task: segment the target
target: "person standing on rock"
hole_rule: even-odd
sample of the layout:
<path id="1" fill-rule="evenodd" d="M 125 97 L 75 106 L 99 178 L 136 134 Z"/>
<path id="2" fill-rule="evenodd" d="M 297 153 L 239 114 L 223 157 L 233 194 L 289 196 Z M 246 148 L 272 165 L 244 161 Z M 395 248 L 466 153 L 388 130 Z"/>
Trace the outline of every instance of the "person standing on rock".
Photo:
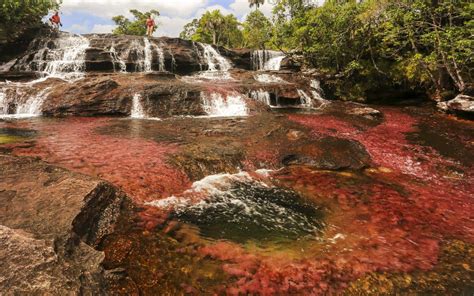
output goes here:
<path id="1" fill-rule="evenodd" d="M 153 33 L 155 25 L 155 22 L 151 15 L 150 13 L 146 21 L 146 25 L 147 29 L 146 34 L 148 37 L 151 37 Z"/>
<path id="2" fill-rule="evenodd" d="M 59 30 L 59 26 L 63 27 L 60 19 L 59 13 L 57 10 L 55 13 L 49 20 L 53 28 L 54 29 Z"/>

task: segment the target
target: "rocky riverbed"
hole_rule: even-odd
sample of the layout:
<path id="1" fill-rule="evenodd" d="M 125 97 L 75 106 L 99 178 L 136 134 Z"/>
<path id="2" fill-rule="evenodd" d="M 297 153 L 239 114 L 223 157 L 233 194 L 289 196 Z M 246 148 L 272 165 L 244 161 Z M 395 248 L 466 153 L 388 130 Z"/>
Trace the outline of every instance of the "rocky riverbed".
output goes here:
<path id="1" fill-rule="evenodd" d="M 468 295 L 474 292 L 474 169 L 474 122 L 438 112 L 433 104 L 382 106 L 327 100 L 325 78 L 302 73 L 279 54 L 220 49 L 178 39 L 126 37 L 104 35 L 76 36 L 64 35 L 39 38 L 11 66 L 0 85 L 0 198 L 2 205 L 0 223 L 1 260 L 0 289 L 4 294 L 172 294 L 310 294 L 385 295 L 401 294 Z"/>

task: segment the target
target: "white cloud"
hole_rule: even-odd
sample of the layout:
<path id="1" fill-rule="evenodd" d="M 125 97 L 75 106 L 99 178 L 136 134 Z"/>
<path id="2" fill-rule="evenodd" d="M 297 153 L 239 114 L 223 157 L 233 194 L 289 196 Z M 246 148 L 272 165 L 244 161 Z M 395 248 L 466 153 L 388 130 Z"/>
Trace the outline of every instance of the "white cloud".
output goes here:
<path id="1" fill-rule="evenodd" d="M 86 33 L 88 32 L 88 28 L 86 24 L 74 24 L 67 28 L 67 30 L 73 33 L 80 34 Z"/>
<path id="2" fill-rule="evenodd" d="M 192 20 L 190 19 L 175 17 L 161 16 L 157 19 L 158 27 L 154 35 L 155 36 L 160 36 L 177 37 L 183 29 L 184 26 Z"/>
<path id="3" fill-rule="evenodd" d="M 90 33 L 111 33 L 113 29 L 115 29 L 116 26 L 114 25 L 107 25 L 97 24 L 93 26 Z"/>
<path id="4" fill-rule="evenodd" d="M 193 15 L 197 9 L 205 7 L 208 3 L 208 0 L 187 0 L 183 1 L 163 0 L 94 0 L 63 0 L 61 8 L 65 13 L 69 13 L 72 11 L 79 11 L 102 17 L 109 18 L 113 16 L 121 14 L 126 15 L 130 9 L 137 9 L 141 11 L 145 11 L 153 9 L 159 10 L 163 15 L 185 17 L 189 17 Z"/>

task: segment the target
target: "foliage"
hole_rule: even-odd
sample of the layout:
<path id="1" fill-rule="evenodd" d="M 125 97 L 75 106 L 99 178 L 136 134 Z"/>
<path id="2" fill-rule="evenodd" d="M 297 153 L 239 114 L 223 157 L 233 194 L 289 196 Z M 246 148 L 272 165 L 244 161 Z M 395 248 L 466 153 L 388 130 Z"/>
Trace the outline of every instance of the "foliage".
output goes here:
<path id="1" fill-rule="evenodd" d="M 271 22 L 265 17 L 263 13 L 258 10 L 255 10 L 248 15 L 245 22 L 243 24 L 243 38 L 244 42 L 243 47 L 257 49 L 264 49 L 269 47 L 271 45 L 269 43 L 272 37 L 273 31 L 273 26 Z"/>
<path id="2" fill-rule="evenodd" d="M 61 1 L 49 0 L 24 0 L 20 1 L 16 0 L 2 0 L 0 3 L 0 41 L 3 40 L 10 41 L 15 39 L 23 32 L 27 29 L 36 27 L 40 25 L 43 16 L 47 15 L 50 10 L 58 9 Z"/>
<path id="3" fill-rule="evenodd" d="M 208 43 L 221 46 L 236 47 L 242 43 L 242 32 L 240 29 L 240 24 L 235 16 L 232 14 L 225 16 L 218 10 L 206 12 L 199 20 L 194 20 L 185 26 L 184 31 L 179 35 L 185 38 L 200 42 Z"/>
<path id="4" fill-rule="evenodd" d="M 158 17 L 160 14 L 158 10 L 151 10 L 147 12 L 141 12 L 135 9 L 129 11 L 134 16 L 134 20 L 130 20 L 122 15 L 116 16 L 112 18 L 117 26 L 113 32 L 114 34 L 125 35 L 146 35 L 146 21 L 149 16 L 153 16 Z M 153 28 L 153 33 L 157 29 L 157 25 Z"/>
<path id="5" fill-rule="evenodd" d="M 263 5 L 265 1 L 263 0 L 249 0 L 249 6 L 251 7 L 255 6 L 257 9 L 262 5 Z"/>
<path id="6" fill-rule="evenodd" d="M 474 62 L 472 53 L 474 49 L 474 4 L 464 0 L 445 1 L 441 0 L 367 0 L 363 1 L 347 0 L 328 0 L 321 7 L 302 0 L 278 0 L 274 10 L 275 26 L 273 41 L 277 47 L 291 50 L 301 56 L 301 61 L 308 66 L 315 67 L 327 72 L 342 74 L 350 85 L 346 94 L 364 97 L 370 89 L 382 89 L 387 86 L 407 85 L 414 89 L 426 89 L 435 97 L 445 90 L 452 89 L 462 92 L 471 81 Z"/>

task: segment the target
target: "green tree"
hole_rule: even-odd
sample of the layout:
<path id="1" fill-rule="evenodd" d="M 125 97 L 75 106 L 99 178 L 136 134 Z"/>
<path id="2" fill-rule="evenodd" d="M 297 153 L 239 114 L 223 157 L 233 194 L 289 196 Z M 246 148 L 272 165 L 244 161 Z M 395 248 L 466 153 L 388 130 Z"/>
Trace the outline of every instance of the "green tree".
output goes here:
<path id="1" fill-rule="evenodd" d="M 243 39 L 242 32 L 240 29 L 240 24 L 235 16 L 232 14 L 225 16 L 218 10 L 206 12 L 199 20 L 194 20 L 185 26 L 183 32 L 181 32 L 180 36 L 195 41 L 222 46 L 233 47 L 237 47 L 241 45 Z"/>
<path id="2" fill-rule="evenodd" d="M 271 22 L 264 15 L 261 11 L 255 10 L 248 15 L 243 25 L 243 36 L 244 42 L 243 46 L 247 48 L 258 49 L 263 49 L 267 48 L 272 37 L 273 27 Z"/>
<path id="3" fill-rule="evenodd" d="M 249 0 L 249 6 L 251 7 L 255 6 L 257 9 L 262 5 L 264 4 L 265 0 Z"/>
<path id="4" fill-rule="evenodd" d="M 135 9 L 129 11 L 134 17 L 133 21 L 122 15 L 116 16 L 112 18 L 117 26 L 113 31 L 114 34 L 125 35 L 146 35 L 146 21 L 149 16 L 151 16 L 155 18 L 159 16 L 160 14 L 158 10 L 151 10 L 147 12 L 141 12 Z M 154 31 L 158 28 L 155 26 Z"/>
<path id="5" fill-rule="evenodd" d="M 42 17 L 48 14 L 49 10 L 58 9 L 61 1 L 49 0 L 2 0 L 0 3 L 0 43 L 11 41 L 19 37 L 22 33 L 31 28 L 38 27 L 42 22 Z"/>

